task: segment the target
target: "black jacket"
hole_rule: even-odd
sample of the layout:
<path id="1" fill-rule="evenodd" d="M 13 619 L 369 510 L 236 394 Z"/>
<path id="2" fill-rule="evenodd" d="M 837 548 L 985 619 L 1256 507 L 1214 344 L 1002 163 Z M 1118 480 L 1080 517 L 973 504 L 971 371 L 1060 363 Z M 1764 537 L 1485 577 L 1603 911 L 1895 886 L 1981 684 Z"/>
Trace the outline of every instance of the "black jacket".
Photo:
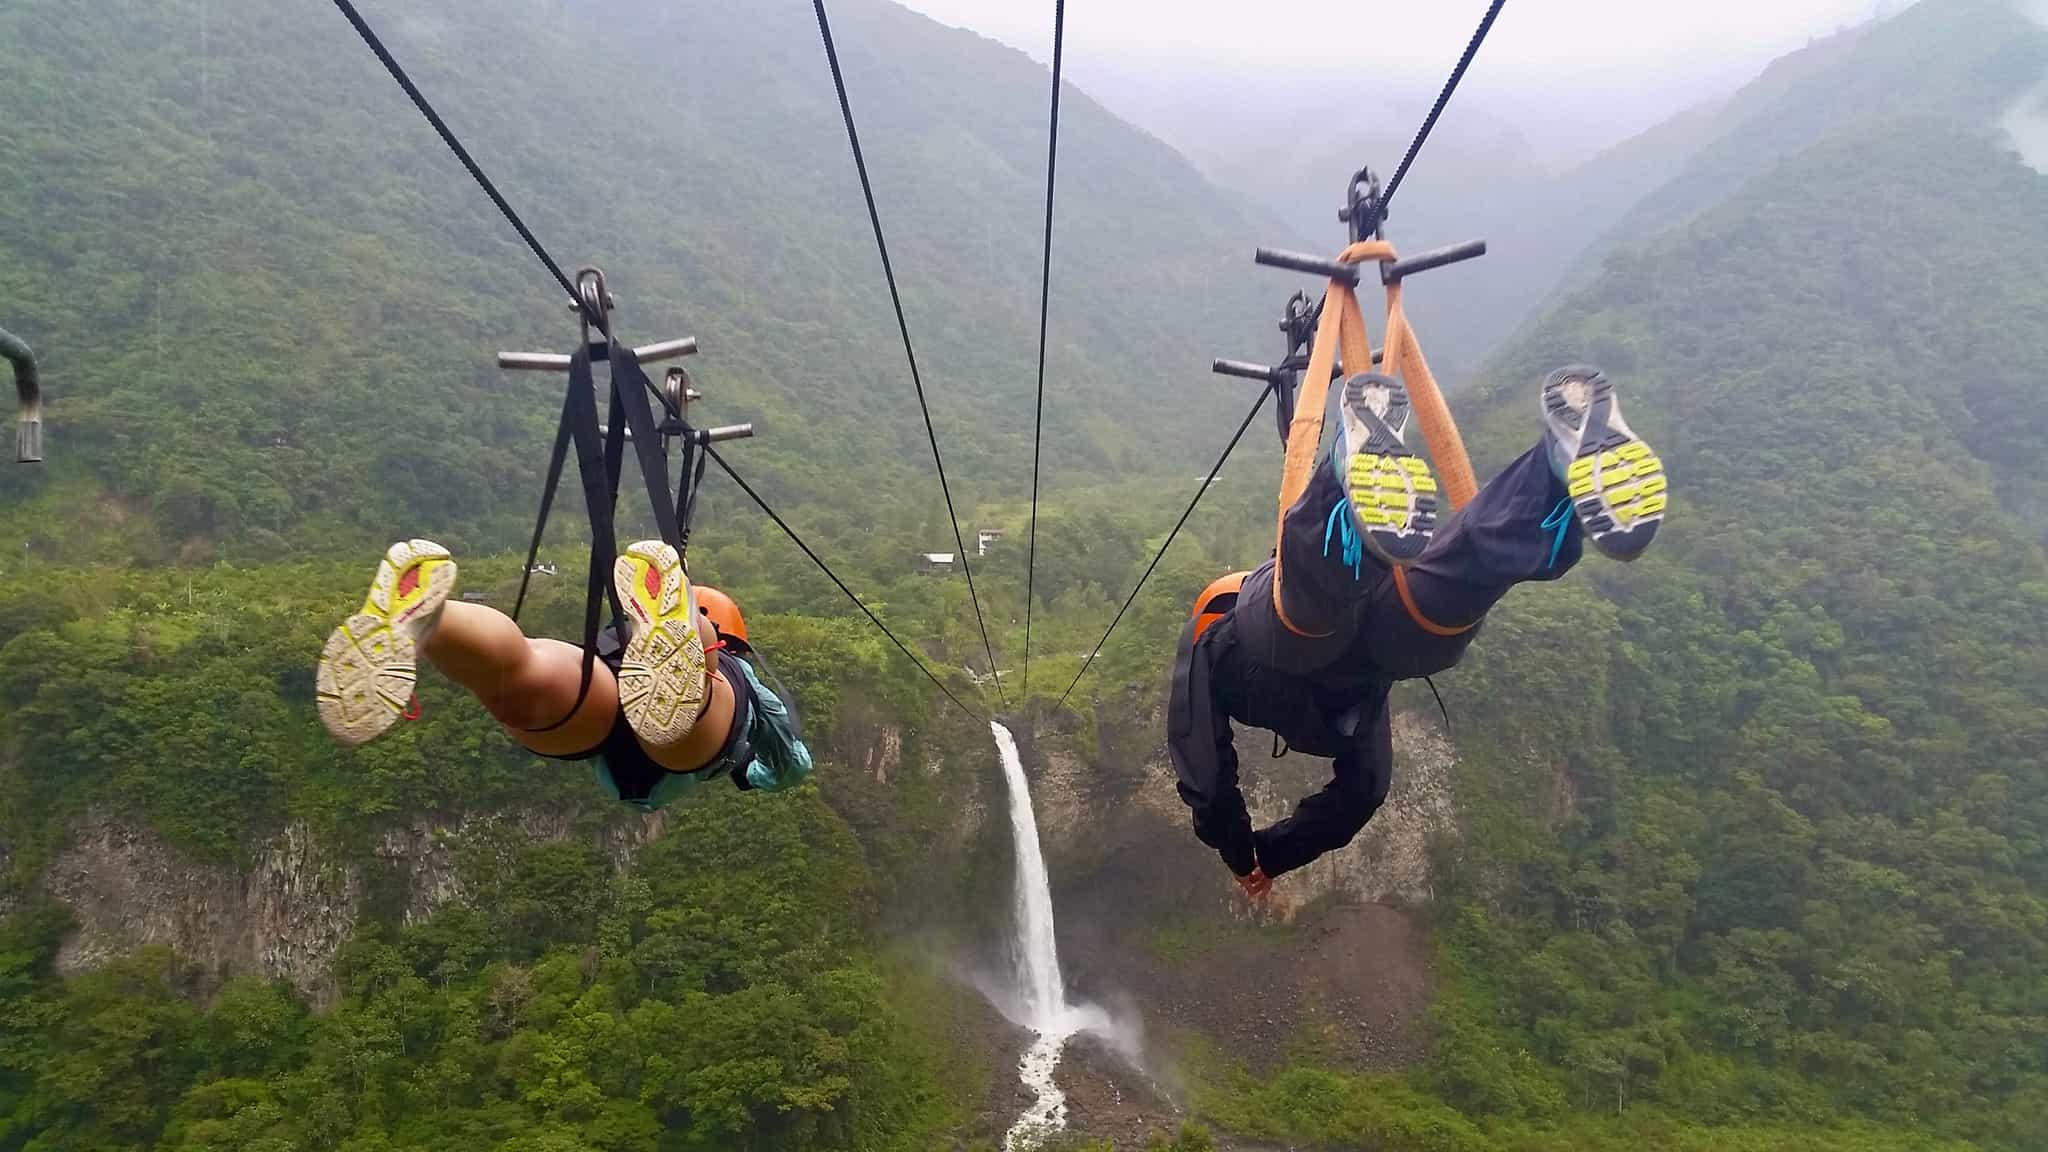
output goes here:
<path id="1" fill-rule="evenodd" d="M 1263 863 L 1268 875 L 1279 875 L 1349 841 L 1384 800 L 1391 774 L 1391 740 L 1388 711 L 1389 679 L 1377 673 L 1363 656 L 1341 660 L 1311 676 L 1290 674 L 1258 663 L 1238 640 L 1234 612 L 1219 620 L 1195 642 L 1193 621 L 1184 629 L 1175 666 L 1168 717 L 1168 748 L 1178 775 L 1178 793 L 1192 811 L 1197 838 L 1217 851 L 1234 874 L 1244 876 Z M 1230 725 L 1231 719 L 1275 733 L 1294 751 L 1335 760 L 1336 779 L 1326 791 L 1305 801 L 1288 820 L 1258 833 L 1253 831 L 1238 782 L 1238 765 Z"/>

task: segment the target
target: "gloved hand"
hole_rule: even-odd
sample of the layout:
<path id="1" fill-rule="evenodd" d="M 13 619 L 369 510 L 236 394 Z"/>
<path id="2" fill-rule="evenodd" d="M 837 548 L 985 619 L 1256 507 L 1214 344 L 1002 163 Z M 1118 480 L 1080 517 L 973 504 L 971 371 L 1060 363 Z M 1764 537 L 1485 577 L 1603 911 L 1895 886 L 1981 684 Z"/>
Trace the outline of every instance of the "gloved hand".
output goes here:
<path id="1" fill-rule="evenodd" d="M 1250 873 L 1236 878 L 1247 897 L 1254 902 L 1262 901 L 1269 893 L 1272 881 L 1259 866 Z"/>

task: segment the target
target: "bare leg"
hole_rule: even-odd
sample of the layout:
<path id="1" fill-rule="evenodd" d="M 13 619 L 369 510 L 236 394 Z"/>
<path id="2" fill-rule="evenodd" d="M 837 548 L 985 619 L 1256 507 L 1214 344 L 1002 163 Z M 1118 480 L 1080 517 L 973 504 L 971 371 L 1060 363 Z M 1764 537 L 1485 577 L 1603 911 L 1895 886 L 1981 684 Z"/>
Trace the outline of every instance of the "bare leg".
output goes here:
<path id="1" fill-rule="evenodd" d="M 619 682 L 609 666 L 590 663 L 590 683 L 584 688 L 585 653 L 575 644 L 526 638 L 516 622 L 491 607 L 450 599 L 456 583 L 456 566 L 446 549 L 431 541 L 416 539 L 394 543 L 380 564 L 363 606 L 331 631 L 316 669 L 316 703 L 323 724 L 340 744 L 354 748 L 384 733 L 404 712 L 415 688 L 418 659 L 423 658 L 475 695 L 516 741 L 543 757 L 578 757 L 602 747 L 622 721 Z M 733 689 L 705 663 L 698 673 L 707 679 L 684 696 L 703 702 L 694 728 L 666 742 L 641 741 L 643 752 L 671 771 L 690 771 L 714 760 L 730 732 L 736 708 Z M 695 622 L 708 649 L 716 640 L 707 618 Z"/>
<path id="2" fill-rule="evenodd" d="M 577 707 L 584 655 L 580 647 L 552 639 L 529 639 L 506 615 L 486 606 L 457 601 L 444 606 L 440 621 L 422 644 L 422 653 L 438 670 L 473 693 L 518 743 L 543 756 L 579 755 L 603 744 L 618 719 L 618 686 L 610 670 L 600 662 L 594 667 L 590 689 Z M 711 761 L 725 742 L 735 712 L 735 697 L 720 675 L 707 671 L 707 703 L 701 718 L 685 737 L 666 747 L 640 740 L 642 750 L 657 763 L 673 771 L 691 771 Z M 699 621 L 709 643 L 717 636 L 707 621 Z"/>
<path id="3" fill-rule="evenodd" d="M 487 606 L 458 601 L 445 604 L 439 622 L 423 641 L 420 652 L 450 679 L 470 690 L 518 743 L 543 756 L 568 756 L 587 752 L 603 744 L 617 715 L 618 695 L 615 678 L 601 662 L 594 666 L 589 691 L 578 706 L 584 655 L 579 647 L 551 639 L 528 639 L 512 619 Z"/>

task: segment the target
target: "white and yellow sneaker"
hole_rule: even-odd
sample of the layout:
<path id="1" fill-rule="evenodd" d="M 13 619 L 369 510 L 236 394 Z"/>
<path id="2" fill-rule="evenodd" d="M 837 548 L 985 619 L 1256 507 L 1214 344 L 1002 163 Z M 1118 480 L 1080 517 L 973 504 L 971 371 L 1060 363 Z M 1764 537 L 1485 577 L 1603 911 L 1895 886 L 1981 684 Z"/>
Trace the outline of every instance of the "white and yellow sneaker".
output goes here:
<path id="1" fill-rule="evenodd" d="M 1335 457 L 1352 514 L 1367 549 L 1388 565 L 1400 566 L 1415 562 L 1431 541 L 1437 520 L 1438 485 L 1426 461 L 1407 447 L 1405 440 L 1411 406 L 1403 383 L 1395 377 L 1369 373 L 1352 376 L 1344 385 L 1341 408 L 1342 422 Z"/>
<path id="2" fill-rule="evenodd" d="M 1650 446 L 1634 434 L 1622 417 L 1612 384 L 1598 368 L 1577 365 L 1553 372 L 1545 379 L 1541 394 L 1553 469 L 1566 485 L 1568 497 L 1587 539 L 1604 554 L 1622 561 L 1633 561 L 1649 546 L 1665 516 L 1670 488 L 1663 464 Z"/>
<path id="3" fill-rule="evenodd" d="M 457 566 L 446 549 L 431 541 L 416 539 L 393 544 L 379 566 L 362 608 L 332 631 L 319 660 L 316 679 L 316 703 L 322 723 L 338 742 L 356 747 L 384 733 L 410 707 L 417 678 L 417 648 L 438 621 L 442 608 L 456 586 Z"/>
<path id="4" fill-rule="evenodd" d="M 622 655 L 618 683 L 622 707 L 634 732 L 649 745 L 666 746 L 682 740 L 694 727 L 706 701 L 706 655 L 698 628 L 695 595 L 676 549 L 659 539 L 633 543 L 615 560 L 614 587 L 632 622 L 632 636 Z"/>

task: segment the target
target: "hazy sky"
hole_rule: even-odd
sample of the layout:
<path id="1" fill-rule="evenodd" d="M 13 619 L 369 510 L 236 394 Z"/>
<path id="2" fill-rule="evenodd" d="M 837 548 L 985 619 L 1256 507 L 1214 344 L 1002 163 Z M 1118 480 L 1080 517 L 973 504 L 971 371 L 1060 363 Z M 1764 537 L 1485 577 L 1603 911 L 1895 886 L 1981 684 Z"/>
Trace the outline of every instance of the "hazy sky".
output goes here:
<path id="1" fill-rule="evenodd" d="M 1441 72 L 1454 58 L 1487 5 L 1482 0 L 1068 0 L 1068 47 L 1077 60 L 1101 57 L 1130 62 L 1158 59 L 1189 63 L 1230 59 L 1261 65 L 1295 62 L 1327 66 L 1405 58 Z M 1515 72 L 1583 66 L 1651 72 L 1737 58 L 1765 59 L 1846 23 L 1859 22 L 1878 10 L 1903 7 L 1898 0 L 1518 0 L 1504 9 L 1482 58 L 1488 67 Z M 900 0 L 946 23 L 968 27 L 1044 58 L 1048 55 L 1053 5 L 1042 0 Z"/>
<path id="2" fill-rule="evenodd" d="M 1486 7 L 1486 0 L 1067 0 L 1067 75 L 1074 83 L 1185 148 L 1200 151 L 1201 118 L 1218 114 L 1196 97 L 1204 93 L 1261 105 L 1235 110 L 1259 117 L 1300 110 L 1334 68 L 1350 77 L 1385 76 L 1388 92 L 1425 100 L 1455 60 Z M 1505 8 L 1463 90 L 1462 103 L 1486 110 L 1561 154 L 1587 152 L 1641 130 L 1697 102 L 1732 92 L 1773 58 L 1842 27 L 1906 8 L 1909 0 L 1512 0 Z M 934 18 L 993 37 L 1044 61 L 1050 57 L 1052 5 L 1048 0 L 898 0 Z"/>

